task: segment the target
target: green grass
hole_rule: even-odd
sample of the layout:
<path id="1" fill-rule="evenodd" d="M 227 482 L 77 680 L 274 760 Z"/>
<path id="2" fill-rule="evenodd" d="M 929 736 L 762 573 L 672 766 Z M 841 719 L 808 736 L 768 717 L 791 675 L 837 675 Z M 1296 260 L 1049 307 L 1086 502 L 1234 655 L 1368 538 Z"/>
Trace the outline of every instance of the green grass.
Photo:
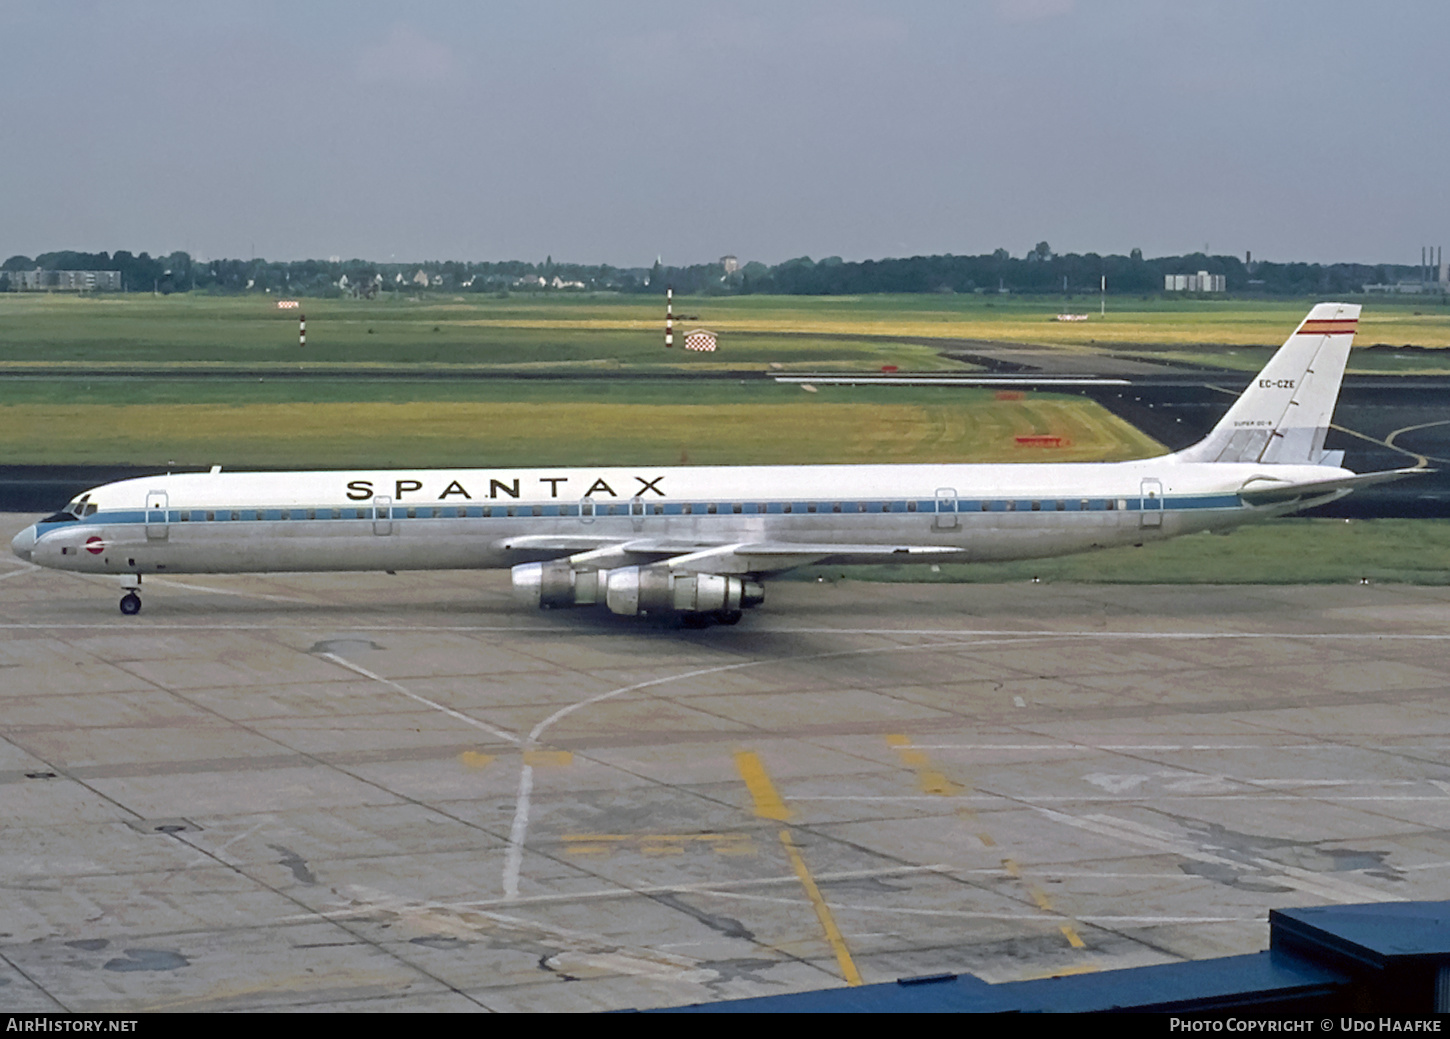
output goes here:
<path id="1" fill-rule="evenodd" d="M 721 331 L 724 349 L 712 355 L 692 352 L 663 348 L 663 301 L 640 299 L 557 297 L 545 302 L 499 300 L 485 296 L 440 300 L 305 300 L 307 346 L 298 347 L 297 311 L 278 311 L 272 297 L 150 296 L 84 297 L 5 294 L 0 295 L 0 363 L 46 366 L 124 366 L 128 364 L 269 367 L 467 366 L 493 369 L 690 370 L 717 368 L 816 367 L 870 369 L 889 363 L 912 369 L 966 366 L 942 360 L 931 347 L 882 341 L 776 335 L 768 328 L 731 338 L 718 310 L 677 326 L 680 332 L 701 323 Z"/>
<path id="2" fill-rule="evenodd" d="M 0 446 L 9 457 L 35 464 L 211 465 L 292 468 L 603 464 L 779 464 L 897 462 L 1115 460 L 1162 453 L 1161 446 L 1086 398 L 1045 394 L 1004 401 L 987 391 L 928 387 L 906 389 L 827 387 L 814 394 L 772 382 L 612 383 L 518 381 L 307 384 L 287 381 L 135 384 L 117 381 L 71 384 L 39 379 L 14 384 L 0 411 Z M 1024 449 L 1014 439 L 1026 433 L 1055 433 L 1067 439 L 1061 449 Z"/>
<path id="3" fill-rule="evenodd" d="M 1197 534 L 1135 548 L 1125 547 L 1076 556 L 1005 563 L 941 565 L 936 573 L 926 566 L 870 566 L 803 569 L 792 575 L 800 579 L 851 579 L 864 581 L 982 583 L 1029 581 L 1036 577 L 1044 583 L 1187 584 L 1318 584 L 1371 582 L 1428 585 L 1450 585 L 1450 521 L 1403 519 L 1355 520 L 1289 518 L 1241 528 L 1227 534 Z"/>
<path id="4" fill-rule="evenodd" d="M 677 306 L 679 332 L 700 324 L 721 333 L 721 351 L 710 355 L 663 349 L 663 302 L 655 297 L 593 295 L 385 297 L 374 301 L 303 299 L 308 321 L 308 346 L 298 349 L 296 311 L 278 311 L 273 296 L 144 295 L 74 296 L 0 293 L 0 363 L 51 366 L 157 364 L 277 366 L 447 366 L 643 370 L 698 370 L 704 368 L 821 368 L 867 370 L 891 363 L 905 369 L 960 368 L 929 345 L 899 342 L 901 338 L 1000 340 L 1054 346 L 1067 351 L 1176 351 L 1214 362 L 1219 346 L 1269 349 L 1280 344 L 1315 301 L 1168 300 L 1113 297 L 1106 318 L 1097 316 L 1096 298 L 926 295 L 845 297 L 680 297 Z M 1367 300 L 1358 342 L 1450 348 L 1450 308 L 1437 303 Z M 1402 370 L 1444 369 L 1446 361 L 1424 357 L 1393 362 Z M 1059 323 L 1051 318 L 1064 309 L 1092 314 L 1088 322 Z"/>

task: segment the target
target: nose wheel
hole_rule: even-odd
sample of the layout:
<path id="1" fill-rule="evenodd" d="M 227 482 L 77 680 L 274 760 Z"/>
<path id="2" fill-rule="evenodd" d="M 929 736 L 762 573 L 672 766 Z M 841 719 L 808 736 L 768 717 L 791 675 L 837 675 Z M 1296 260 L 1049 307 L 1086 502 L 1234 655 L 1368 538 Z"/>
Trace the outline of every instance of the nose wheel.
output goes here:
<path id="1" fill-rule="evenodd" d="M 125 593 L 120 601 L 119 608 L 121 613 L 128 616 L 134 615 L 140 612 L 142 605 L 140 597 L 135 591 Z"/>

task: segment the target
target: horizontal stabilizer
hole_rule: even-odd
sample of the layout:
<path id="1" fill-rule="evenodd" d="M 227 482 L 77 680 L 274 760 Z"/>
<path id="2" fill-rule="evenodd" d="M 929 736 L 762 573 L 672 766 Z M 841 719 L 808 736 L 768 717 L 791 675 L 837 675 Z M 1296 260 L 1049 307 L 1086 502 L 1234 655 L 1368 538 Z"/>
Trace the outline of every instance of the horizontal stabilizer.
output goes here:
<path id="1" fill-rule="evenodd" d="M 1409 476 L 1433 471 L 1428 468 L 1412 468 L 1384 471 L 1304 483 L 1295 483 L 1267 477 L 1256 477 L 1247 482 L 1239 492 L 1244 501 L 1253 505 L 1270 505 L 1354 490 L 1362 487 L 1394 481 Z"/>

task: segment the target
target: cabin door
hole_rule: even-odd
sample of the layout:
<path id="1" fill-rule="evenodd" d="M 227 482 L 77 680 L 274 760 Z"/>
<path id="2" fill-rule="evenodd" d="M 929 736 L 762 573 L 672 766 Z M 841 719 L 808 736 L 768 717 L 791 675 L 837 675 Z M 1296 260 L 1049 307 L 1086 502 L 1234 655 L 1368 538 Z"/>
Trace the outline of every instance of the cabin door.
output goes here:
<path id="1" fill-rule="evenodd" d="M 1140 494 L 1140 527 L 1158 527 L 1162 525 L 1163 505 L 1163 490 L 1161 481 L 1157 479 L 1145 479 L 1141 481 Z"/>
<path id="2" fill-rule="evenodd" d="M 932 528 L 935 532 L 959 529 L 958 501 L 956 488 L 938 488 L 935 493 L 935 510 Z"/>
<path id="3" fill-rule="evenodd" d="M 376 535 L 388 535 L 392 534 L 391 511 L 391 496 L 380 495 L 373 498 L 373 530 Z"/>
<path id="4" fill-rule="evenodd" d="M 168 523 L 168 496 L 166 491 L 154 490 L 147 493 L 145 511 L 145 534 L 147 539 L 154 541 L 167 539 L 169 530 Z"/>

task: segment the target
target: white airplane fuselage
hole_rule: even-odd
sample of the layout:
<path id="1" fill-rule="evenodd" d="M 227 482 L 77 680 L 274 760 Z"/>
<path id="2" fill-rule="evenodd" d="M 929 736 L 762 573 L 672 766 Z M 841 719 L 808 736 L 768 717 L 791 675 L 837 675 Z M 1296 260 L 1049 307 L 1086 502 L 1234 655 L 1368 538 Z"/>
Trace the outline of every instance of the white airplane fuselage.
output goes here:
<path id="1" fill-rule="evenodd" d="M 179 474 L 122 481 L 90 492 L 88 516 L 35 525 L 26 558 L 41 565 L 82 572 L 118 574 L 461 569 L 499 568 L 559 555 L 552 542 L 678 542 L 691 545 L 763 543 L 819 555 L 822 546 L 840 546 L 832 562 L 889 562 L 867 546 L 910 548 L 913 561 L 942 548 L 941 557 L 963 562 L 1052 556 L 1232 527 L 1302 508 L 1305 504 L 1251 505 L 1237 491 L 1255 478 L 1301 483 L 1353 474 L 1337 467 L 1182 463 L 1165 456 L 1122 463 L 639 468 Z M 711 570 L 749 573 L 749 563 L 728 562 Z"/>

